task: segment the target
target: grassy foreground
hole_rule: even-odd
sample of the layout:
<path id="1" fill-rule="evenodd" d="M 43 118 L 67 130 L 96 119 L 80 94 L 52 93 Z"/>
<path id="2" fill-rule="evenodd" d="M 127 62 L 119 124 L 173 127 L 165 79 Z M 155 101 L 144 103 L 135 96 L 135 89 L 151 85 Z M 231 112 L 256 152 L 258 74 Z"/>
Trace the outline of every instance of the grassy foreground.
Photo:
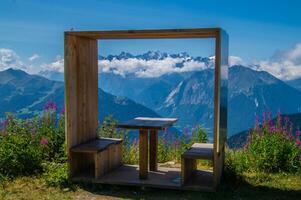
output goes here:
<path id="1" fill-rule="evenodd" d="M 47 187 L 39 177 L 25 177 L 17 178 L 12 181 L 5 181 L 0 184 L 0 199 L 9 199 L 13 200 L 18 199 L 96 199 L 94 200 L 101 199 L 300 199 L 301 195 L 301 174 L 287 174 L 280 173 L 276 174 L 244 174 L 241 180 L 224 181 L 216 193 L 208 193 L 166 190 L 151 189 L 149 188 L 143 189 L 136 187 L 121 187 L 96 184 L 78 184 L 73 186 L 73 188 L 67 188 Z"/>

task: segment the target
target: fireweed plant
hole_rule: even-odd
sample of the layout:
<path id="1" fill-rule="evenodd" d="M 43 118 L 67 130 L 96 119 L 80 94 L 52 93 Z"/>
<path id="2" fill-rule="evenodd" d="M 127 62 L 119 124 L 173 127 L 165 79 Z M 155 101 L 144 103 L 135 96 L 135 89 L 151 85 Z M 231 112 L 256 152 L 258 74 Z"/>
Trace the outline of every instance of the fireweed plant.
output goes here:
<path id="1" fill-rule="evenodd" d="M 65 136 L 64 125 L 64 109 L 58 111 L 57 105 L 52 102 L 48 102 L 44 109 L 42 115 L 29 119 L 19 119 L 8 113 L 5 120 L 2 121 L 2 125 L 0 133 L 0 174 L 10 177 L 35 173 L 42 170 L 42 162 L 65 162 L 66 159 L 64 147 Z"/>
<path id="2" fill-rule="evenodd" d="M 271 113 L 267 112 L 263 114 L 263 117 L 261 125 L 258 117 L 256 117 L 254 128 L 250 132 L 244 148 L 236 151 L 228 150 L 226 158 L 226 168 L 237 173 L 241 173 L 246 171 L 261 172 L 296 172 L 301 170 L 301 152 L 300 131 L 298 127 L 296 131 L 293 131 L 293 126 L 288 117 L 283 117 L 279 112 L 275 121 L 271 120 Z"/>

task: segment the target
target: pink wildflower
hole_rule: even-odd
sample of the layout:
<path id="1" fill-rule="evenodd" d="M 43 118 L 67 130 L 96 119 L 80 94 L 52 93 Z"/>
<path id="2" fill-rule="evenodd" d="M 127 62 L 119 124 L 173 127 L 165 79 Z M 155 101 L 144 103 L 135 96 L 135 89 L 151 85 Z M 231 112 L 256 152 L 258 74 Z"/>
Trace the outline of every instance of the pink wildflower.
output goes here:
<path id="1" fill-rule="evenodd" d="M 54 102 L 50 101 L 45 105 L 44 110 L 45 108 L 45 112 L 46 111 L 54 110 L 55 112 L 57 110 L 57 106 Z"/>
<path id="2" fill-rule="evenodd" d="M 299 127 L 296 132 L 296 136 L 298 139 L 301 135 L 301 130 L 300 132 Z"/>
<path id="3" fill-rule="evenodd" d="M 2 124 L 5 128 L 8 124 L 9 122 L 9 120 L 8 119 L 7 119 L 3 121 Z"/>
<path id="4" fill-rule="evenodd" d="M 42 138 L 40 141 L 40 145 L 47 145 L 48 143 L 48 142 L 47 138 Z"/>
<path id="5" fill-rule="evenodd" d="M 61 110 L 60 114 L 63 115 L 65 114 L 65 110 L 64 106 Z"/>

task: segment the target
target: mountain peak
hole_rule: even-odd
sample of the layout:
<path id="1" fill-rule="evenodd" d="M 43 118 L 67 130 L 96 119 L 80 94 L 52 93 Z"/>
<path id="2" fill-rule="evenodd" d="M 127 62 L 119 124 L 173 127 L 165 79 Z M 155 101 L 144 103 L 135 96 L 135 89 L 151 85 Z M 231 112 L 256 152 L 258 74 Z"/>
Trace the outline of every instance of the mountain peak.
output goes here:
<path id="1" fill-rule="evenodd" d="M 3 70 L 5 71 L 0 71 L 0 84 L 4 84 L 14 79 L 21 79 L 25 76 L 29 76 L 28 75 L 26 72 L 19 69 L 7 68 L 9 69 Z"/>

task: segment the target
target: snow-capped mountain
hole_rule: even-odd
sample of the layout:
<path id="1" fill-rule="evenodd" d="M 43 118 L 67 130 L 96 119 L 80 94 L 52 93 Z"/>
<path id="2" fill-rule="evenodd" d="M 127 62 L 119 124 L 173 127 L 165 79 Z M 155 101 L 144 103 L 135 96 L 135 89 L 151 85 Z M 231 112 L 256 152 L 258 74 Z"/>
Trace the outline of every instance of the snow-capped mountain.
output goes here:
<path id="1" fill-rule="evenodd" d="M 134 55 L 124 52 L 118 55 L 99 56 L 100 64 L 100 68 L 104 66 L 111 70 L 101 71 L 99 78 L 99 87 L 105 91 L 117 96 L 124 96 L 133 100 L 153 110 L 162 116 L 171 117 L 179 117 L 179 122 L 180 126 L 193 126 L 198 123 L 200 123 L 207 127 L 212 127 L 213 117 L 213 72 L 212 65 L 214 62 L 214 57 L 192 57 L 186 53 L 170 54 L 158 51 L 150 51 L 140 55 Z M 279 111 L 287 114 L 301 112 L 301 92 L 268 73 L 263 71 L 257 71 L 247 67 L 238 65 L 230 67 L 229 72 L 229 85 L 228 96 L 229 136 L 249 128 L 254 125 L 255 115 L 262 115 L 263 112 L 270 111 L 274 115 Z M 160 75 L 144 77 L 136 73 L 139 70 L 152 73 L 158 67 L 162 72 L 166 67 L 166 65 L 170 65 L 168 69 L 172 72 L 165 71 Z M 193 63 L 191 70 L 180 71 L 189 64 Z M 131 70 L 118 71 L 117 67 L 124 69 L 128 68 Z M 161 65 L 161 61 L 165 64 Z"/>

